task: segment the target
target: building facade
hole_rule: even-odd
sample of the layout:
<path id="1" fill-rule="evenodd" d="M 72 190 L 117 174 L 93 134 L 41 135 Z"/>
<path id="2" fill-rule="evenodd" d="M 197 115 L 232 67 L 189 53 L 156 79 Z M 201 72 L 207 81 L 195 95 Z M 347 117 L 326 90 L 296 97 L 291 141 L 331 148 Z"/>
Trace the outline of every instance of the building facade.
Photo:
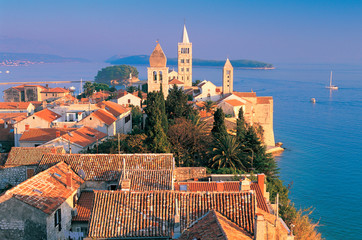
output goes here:
<path id="1" fill-rule="evenodd" d="M 183 30 L 182 38 L 180 43 L 178 43 L 178 79 L 183 82 L 186 87 L 191 86 L 192 86 L 192 44 L 189 40 L 188 34 L 187 31 L 185 24 Z"/>

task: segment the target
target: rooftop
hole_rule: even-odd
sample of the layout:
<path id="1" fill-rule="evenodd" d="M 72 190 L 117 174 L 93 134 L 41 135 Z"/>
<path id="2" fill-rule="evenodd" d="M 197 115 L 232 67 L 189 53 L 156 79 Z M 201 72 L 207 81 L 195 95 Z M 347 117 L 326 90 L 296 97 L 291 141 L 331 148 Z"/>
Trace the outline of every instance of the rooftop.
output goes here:
<path id="1" fill-rule="evenodd" d="M 168 84 L 185 84 L 179 80 L 175 78 L 174 78 L 168 82 L 170 83 Z"/>
<path id="2" fill-rule="evenodd" d="M 254 92 L 233 92 L 233 94 L 237 96 L 242 98 L 245 97 L 256 97 L 256 93 Z"/>
<path id="3" fill-rule="evenodd" d="M 111 113 L 107 111 L 102 109 L 98 109 L 90 114 L 89 116 L 92 117 L 92 116 L 95 117 L 101 121 L 108 125 L 110 125 L 117 120 Z"/>
<path id="4" fill-rule="evenodd" d="M 79 145 L 83 147 L 86 147 L 106 137 L 108 135 L 104 133 L 92 128 L 86 126 L 80 127 L 82 128 L 77 129 L 71 133 L 72 137 L 67 134 L 62 135 L 61 138 L 65 139 L 66 140 Z"/>
<path id="5" fill-rule="evenodd" d="M 235 106 L 233 107 L 237 106 L 246 105 L 244 103 L 240 101 L 235 99 L 230 99 L 232 100 L 225 100 L 225 102 L 232 106 Z"/>
<path id="6" fill-rule="evenodd" d="M 150 65 L 150 67 L 166 67 L 167 59 L 159 43 L 157 41 L 157 44 L 151 55 L 149 59 Z"/>
<path id="7" fill-rule="evenodd" d="M 21 109 L 23 110 L 28 108 L 31 103 L 27 102 L 0 102 L 0 109 Z"/>
<path id="8" fill-rule="evenodd" d="M 52 88 L 46 89 L 40 92 L 43 93 L 69 93 L 69 90 L 63 88 L 57 87 L 56 88 Z"/>
<path id="9" fill-rule="evenodd" d="M 61 117 L 62 116 L 48 109 L 43 109 L 45 110 L 42 110 L 38 112 L 34 113 L 34 115 L 43 119 L 49 122 L 51 122 Z"/>
<path id="10" fill-rule="evenodd" d="M 11 121 L 16 122 L 18 122 L 26 118 L 27 118 L 27 113 L 23 112 L 24 113 L 15 112 L 17 113 L 0 113 L 0 124 L 6 123 L 10 123 Z"/>
<path id="11" fill-rule="evenodd" d="M 45 143 L 70 132 L 77 130 L 76 128 L 29 128 L 31 129 L 25 131 L 21 136 L 19 140 L 21 142 L 26 142 L 30 141 L 37 142 L 43 142 Z M 57 132 L 59 132 L 59 135 L 57 135 Z"/>
<path id="12" fill-rule="evenodd" d="M 84 181 L 76 174 L 72 170 L 68 170 L 68 165 L 63 162 L 61 162 L 43 172 L 36 175 L 4 193 L 0 198 L 0 203 L 8 200 L 12 197 L 29 205 L 40 210 L 49 215 L 55 211 L 73 192 L 77 190 Z M 72 186 L 67 186 L 66 175 L 68 171 L 72 178 Z"/>
<path id="13" fill-rule="evenodd" d="M 114 102 L 108 101 L 102 101 L 102 102 L 97 104 L 98 107 L 102 107 L 102 105 L 104 105 L 106 110 L 112 114 L 116 117 L 117 117 L 131 110 L 129 109 L 131 108 L 127 108 L 120 105 Z"/>
<path id="14" fill-rule="evenodd" d="M 72 218 L 72 221 L 89 221 L 90 219 L 91 212 L 93 208 L 94 198 L 94 192 L 92 191 L 88 192 L 82 192 L 78 200 L 76 207 L 77 211 L 77 215 Z"/>

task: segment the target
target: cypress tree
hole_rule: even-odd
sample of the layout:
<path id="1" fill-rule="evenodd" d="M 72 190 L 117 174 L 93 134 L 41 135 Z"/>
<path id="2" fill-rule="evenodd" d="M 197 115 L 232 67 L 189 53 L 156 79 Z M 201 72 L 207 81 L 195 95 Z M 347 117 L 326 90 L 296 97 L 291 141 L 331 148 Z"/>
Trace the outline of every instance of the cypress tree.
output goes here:
<path id="1" fill-rule="evenodd" d="M 214 120 L 213 127 L 211 131 L 214 137 L 218 137 L 218 136 L 223 134 L 227 134 L 227 132 L 225 124 L 225 115 L 222 109 L 220 108 L 219 108 L 215 111 L 214 116 Z"/>
<path id="2" fill-rule="evenodd" d="M 238 114 L 237 125 L 237 138 L 240 143 L 243 143 L 243 141 L 245 137 L 247 124 L 246 124 L 243 111 L 243 108 L 241 107 Z"/>
<path id="3" fill-rule="evenodd" d="M 160 90 L 161 91 L 157 92 L 157 103 L 159 107 L 161 114 L 161 123 L 164 130 L 164 133 L 167 134 L 168 130 L 168 122 L 166 112 L 165 99 L 163 94 L 162 85 L 160 85 Z"/>

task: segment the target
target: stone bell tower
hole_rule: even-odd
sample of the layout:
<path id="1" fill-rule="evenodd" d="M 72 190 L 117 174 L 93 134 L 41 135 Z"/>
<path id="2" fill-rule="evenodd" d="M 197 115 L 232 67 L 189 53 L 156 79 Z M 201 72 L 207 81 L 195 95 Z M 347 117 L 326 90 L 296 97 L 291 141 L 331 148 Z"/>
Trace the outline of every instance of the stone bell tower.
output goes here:
<path id="1" fill-rule="evenodd" d="M 185 87 L 189 86 L 192 86 L 192 43 L 190 43 L 188 35 L 185 24 L 184 26 L 181 40 L 182 41 L 178 43 L 178 80 L 179 80 L 183 82 Z"/>
<path id="2" fill-rule="evenodd" d="M 228 58 L 227 58 L 226 62 L 223 68 L 223 83 L 222 88 L 223 94 L 233 93 L 233 68 Z"/>
<path id="3" fill-rule="evenodd" d="M 156 91 L 160 91 L 160 85 L 162 85 L 162 88 L 165 99 L 167 97 L 169 88 L 168 81 L 168 67 L 166 67 L 167 59 L 160 45 L 157 40 L 157 44 L 151 55 L 149 60 L 150 64 L 150 67 L 146 68 L 148 69 L 148 92 Z"/>

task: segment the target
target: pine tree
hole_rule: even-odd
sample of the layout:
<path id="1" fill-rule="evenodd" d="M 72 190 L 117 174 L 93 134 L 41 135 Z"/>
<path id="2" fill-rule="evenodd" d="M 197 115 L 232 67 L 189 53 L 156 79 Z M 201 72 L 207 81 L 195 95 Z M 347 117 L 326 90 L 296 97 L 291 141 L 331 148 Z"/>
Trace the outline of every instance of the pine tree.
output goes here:
<path id="1" fill-rule="evenodd" d="M 176 84 L 170 90 L 170 91 L 167 97 L 166 104 L 166 112 L 169 120 L 174 120 L 174 119 L 183 117 L 188 118 L 192 115 L 194 114 L 194 110 L 193 110 L 191 105 L 189 104 L 188 103 L 188 97 L 183 91 L 183 90 L 178 88 Z"/>
<path id="2" fill-rule="evenodd" d="M 245 121 L 243 110 L 242 106 L 239 111 L 237 122 L 237 138 L 240 143 L 243 143 L 243 139 L 245 138 L 247 123 Z"/>
<path id="3" fill-rule="evenodd" d="M 219 137 L 217 136 L 221 135 L 227 134 L 227 132 L 225 124 L 225 115 L 222 109 L 220 108 L 219 108 L 215 111 L 214 116 L 214 120 L 213 127 L 211 131 L 214 137 Z"/>

